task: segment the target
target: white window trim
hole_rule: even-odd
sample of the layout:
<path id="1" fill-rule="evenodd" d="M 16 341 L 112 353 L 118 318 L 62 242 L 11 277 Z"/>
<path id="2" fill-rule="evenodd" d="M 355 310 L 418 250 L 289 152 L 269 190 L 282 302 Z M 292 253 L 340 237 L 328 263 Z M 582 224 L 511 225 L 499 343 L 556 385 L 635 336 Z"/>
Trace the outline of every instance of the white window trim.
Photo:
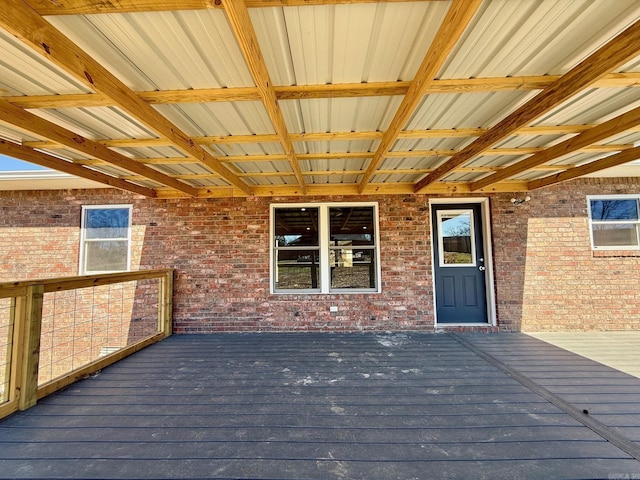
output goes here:
<path id="1" fill-rule="evenodd" d="M 587 208 L 589 220 L 589 232 L 592 251 L 626 251 L 631 250 L 633 251 L 640 250 L 640 244 L 635 246 L 596 246 L 594 241 L 593 230 L 593 225 L 604 224 L 627 224 L 631 223 L 640 225 L 640 218 L 637 220 L 626 220 L 614 221 L 616 220 L 603 221 L 593 220 L 591 209 L 591 200 L 616 200 L 633 199 L 637 201 L 640 207 L 640 194 L 613 194 L 611 195 L 587 195 Z"/>
<path id="2" fill-rule="evenodd" d="M 88 205 L 82 206 L 81 220 L 79 262 L 79 275 L 90 275 L 97 274 L 114 273 L 126 271 L 130 271 L 131 261 L 132 216 L 132 210 L 133 206 L 130 204 L 122 204 L 118 205 Z M 85 252 L 87 240 L 85 236 L 85 223 L 86 211 L 91 210 L 107 210 L 109 209 L 126 209 L 128 210 L 127 243 L 127 249 L 126 270 L 100 271 L 86 271 L 86 259 Z"/>
<path id="3" fill-rule="evenodd" d="M 321 203 L 295 203 L 271 204 L 270 209 L 269 249 L 270 257 L 270 294 L 307 294 L 376 294 L 381 292 L 380 236 L 379 227 L 379 210 L 377 202 L 342 202 L 338 203 L 328 202 Z M 331 289 L 329 245 L 329 208 L 339 208 L 341 207 L 373 207 L 374 211 L 375 233 L 375 246 L 374 244 L 376 266 L 375 270 L 376 280 L 376 289 Z M 275 247 L 274 243 L 275 233 L 274 224 L 275 212 L 276 208 L 318 208 L 319 247 L 320 277 L 320 285 L 318 289 L 307 289 L 289 290 L 275 289 L 275 273 L 276 269 L 275 258 Z"/>

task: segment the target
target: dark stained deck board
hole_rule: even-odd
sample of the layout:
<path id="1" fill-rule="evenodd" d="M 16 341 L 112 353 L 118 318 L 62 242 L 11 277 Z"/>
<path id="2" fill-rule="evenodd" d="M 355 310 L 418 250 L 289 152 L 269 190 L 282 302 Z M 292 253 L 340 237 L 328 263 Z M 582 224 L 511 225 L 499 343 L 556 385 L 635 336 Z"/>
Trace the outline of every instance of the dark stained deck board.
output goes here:
<path id="1" fill-rule="evenodd" d="M 414 333 L 306 334 L 238 334 L 173 336 L 43 400 L 34 408 L 0 422 L 0 478 L 207 478 L 296 479 L 552 478 L 593 479 L 617 475 L 640 476 L 640 462 L 468 349 L 448 335 Z M 464 338 L 567 400 L 588 406 L 599 420 L 636 442 L 640 434 L 640 380 L 521 334 L 463 334 Z"/>

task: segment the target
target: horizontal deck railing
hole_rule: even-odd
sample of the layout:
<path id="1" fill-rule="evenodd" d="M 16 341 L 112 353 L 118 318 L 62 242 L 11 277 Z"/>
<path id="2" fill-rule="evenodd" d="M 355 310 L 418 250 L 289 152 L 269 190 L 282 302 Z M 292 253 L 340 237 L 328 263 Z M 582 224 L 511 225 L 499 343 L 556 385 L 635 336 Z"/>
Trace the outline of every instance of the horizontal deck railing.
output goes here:
<path id="1" fill-rule="evenodd" d="M 170 335 L 172 330 L 173 269 L 45 279 L 0 283 L 0 419 L 18 410 L 24 410 L 34 405 L 39 399 L 80 379 L 97 372 L 108 365 Z"/>

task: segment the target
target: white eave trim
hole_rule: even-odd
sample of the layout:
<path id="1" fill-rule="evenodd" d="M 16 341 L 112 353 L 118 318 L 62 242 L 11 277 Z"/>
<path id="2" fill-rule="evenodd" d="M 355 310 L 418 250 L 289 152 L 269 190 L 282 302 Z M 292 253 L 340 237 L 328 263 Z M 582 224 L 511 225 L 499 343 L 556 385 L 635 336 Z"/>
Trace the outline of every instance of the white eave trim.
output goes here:
<path id="1" fill-rule="evenodd" d="M 112 188 L 107 185 L 53 170 L 25 170 L 23 171 L 10 171 L 0 172 L 0 191 L 23 190 L 55 190 L 76 189 L 99 188 Z"/>

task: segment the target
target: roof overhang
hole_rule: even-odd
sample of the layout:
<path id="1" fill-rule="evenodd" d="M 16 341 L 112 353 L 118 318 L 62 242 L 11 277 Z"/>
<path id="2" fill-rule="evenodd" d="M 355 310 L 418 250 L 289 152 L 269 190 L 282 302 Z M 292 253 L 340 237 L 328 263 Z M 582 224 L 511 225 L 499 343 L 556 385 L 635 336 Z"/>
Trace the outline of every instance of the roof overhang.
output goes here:
<path id="1" fill-rule="evenodd" d="M 24 171 L 0 172 L 0 191 L 27 190 L 56 190 L 79 189 L 88 189 L 105 188 L 106 185 L 71 175 L 55 171 L 45 170 L 36 171 L 30 170 Z"/>

